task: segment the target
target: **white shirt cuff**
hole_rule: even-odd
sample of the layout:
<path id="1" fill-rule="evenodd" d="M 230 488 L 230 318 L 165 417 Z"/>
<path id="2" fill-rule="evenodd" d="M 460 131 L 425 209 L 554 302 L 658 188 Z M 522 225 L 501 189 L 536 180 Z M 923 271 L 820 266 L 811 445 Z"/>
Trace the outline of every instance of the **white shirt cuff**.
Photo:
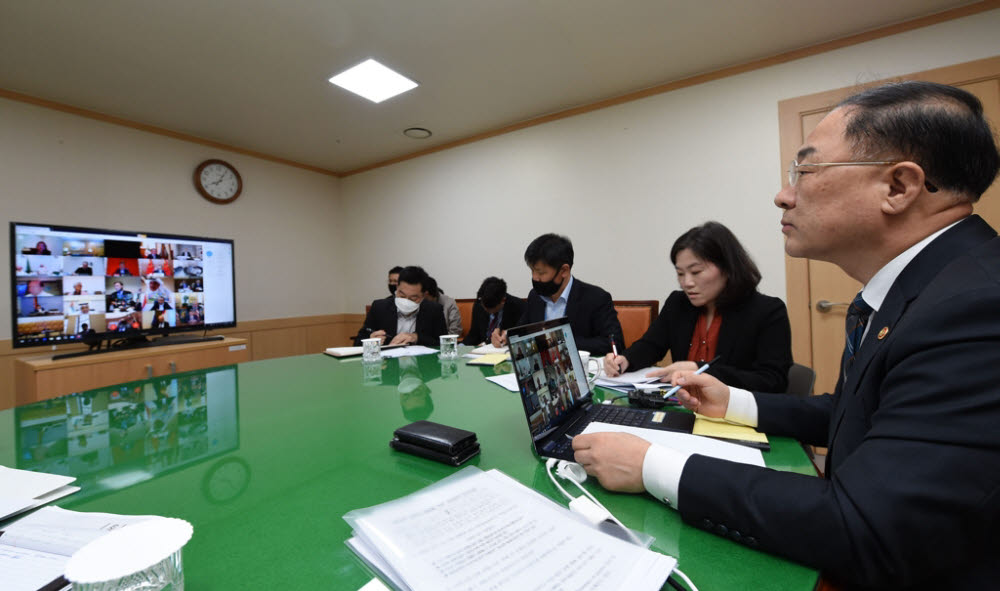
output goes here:
<path id="1" fill-rule="evenodd" d="M 642 470 L 643 483 L 645 488 L 651 495 L 676 509 L 678 508 L 678 495 L 679 483 L 684 466 L 691 453 L 683 452 L 653 444 L 648 449 L 644 458 Z"/>
<path id="2" fill-rule="evenodd" d="M 758 423 L 758 410 L 755 399 L 749 391 L 738 388 L 730 387 L 730 398 L 725 416 L 725 420 L 753 427 L 757 427 Z"/>

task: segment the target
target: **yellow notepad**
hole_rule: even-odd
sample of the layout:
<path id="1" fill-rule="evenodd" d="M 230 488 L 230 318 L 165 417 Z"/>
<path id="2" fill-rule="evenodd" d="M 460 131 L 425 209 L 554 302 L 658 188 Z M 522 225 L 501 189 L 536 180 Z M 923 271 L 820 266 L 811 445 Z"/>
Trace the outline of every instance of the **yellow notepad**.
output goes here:
<path id="1" fill-rule="evenodd" d="M 708 417 L 695 413 L 696 417 L 692 433 L 696 435 L 766 444 L 768 440 L 766 434 L 757 431 L 752 427 L 730 423 L 722 419 Z"/>
<path id="2" fill-rule="evenodd" d="M 495 353 L 481 356 L 470 360 L 467 364 L 470 365 L 480 365 L 493 366 L 510 359 L 509 353 Z"/>

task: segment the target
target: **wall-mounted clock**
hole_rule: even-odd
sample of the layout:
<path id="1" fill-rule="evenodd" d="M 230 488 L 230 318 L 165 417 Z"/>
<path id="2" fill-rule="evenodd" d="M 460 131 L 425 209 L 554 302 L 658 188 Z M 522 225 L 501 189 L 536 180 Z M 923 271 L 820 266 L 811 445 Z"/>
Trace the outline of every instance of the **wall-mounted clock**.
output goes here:
<path id="1" fill-rule="evenodd" d="M 224 161 L 216 159 L 210 159 L 201 163 L 194 172 L 194 183 L 198 191 L 205 199 L 218 204 L 226 204 L 235 201 L 242 192 L 242 179 L 236 168 Z"/>

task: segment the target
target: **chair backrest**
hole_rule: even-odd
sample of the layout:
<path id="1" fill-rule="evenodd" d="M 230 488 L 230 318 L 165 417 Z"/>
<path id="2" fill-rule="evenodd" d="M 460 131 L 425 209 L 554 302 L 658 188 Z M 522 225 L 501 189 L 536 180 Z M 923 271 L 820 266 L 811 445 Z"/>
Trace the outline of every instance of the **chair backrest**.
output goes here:
<path id="1" fill-rule="evenodd" d="M 655 319 L 659 311 L 659 302 L 655 300 L 618 300 L 613 302 L 620 323 L 622 327 L 626 348 L 643 336 L 648 328 Z"/>
<path id="2" fill-rule="evenodd" d="M 817 373 L 811 368 L 797 363 L 793 363 L 788 372 L 788 386 L 785 393 L 807 396 L 812 395 Z"/>
<path id="3" fill-rule="evenodd" d="M 461 342 L 468 333 L 471 327 L 473 310 L 477 300 L 476 298 L 456 298 L 455 300 L 461 316 L 462 324 L 462 333 L 460 336 L 459 341 Z"/>

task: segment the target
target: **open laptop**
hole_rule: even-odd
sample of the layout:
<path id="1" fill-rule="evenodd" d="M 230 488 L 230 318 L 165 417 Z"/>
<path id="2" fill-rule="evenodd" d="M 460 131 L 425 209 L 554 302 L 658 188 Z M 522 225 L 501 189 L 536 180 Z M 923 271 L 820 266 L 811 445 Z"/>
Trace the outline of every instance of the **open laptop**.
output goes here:
<path id="1" fill-rule="evenodd" d="M 620 406 L 593 404 L 585 368 L 582 363 L 568 319 L 560 318 L 509 329 L 507 334 L 512 362 L 535 451 L 541 457 L 573 460 L 571 437 L 581 432 L 590 422 L 600 422 L 691 433 L 695 416 L 690 413 L 629 408 Z"/>

